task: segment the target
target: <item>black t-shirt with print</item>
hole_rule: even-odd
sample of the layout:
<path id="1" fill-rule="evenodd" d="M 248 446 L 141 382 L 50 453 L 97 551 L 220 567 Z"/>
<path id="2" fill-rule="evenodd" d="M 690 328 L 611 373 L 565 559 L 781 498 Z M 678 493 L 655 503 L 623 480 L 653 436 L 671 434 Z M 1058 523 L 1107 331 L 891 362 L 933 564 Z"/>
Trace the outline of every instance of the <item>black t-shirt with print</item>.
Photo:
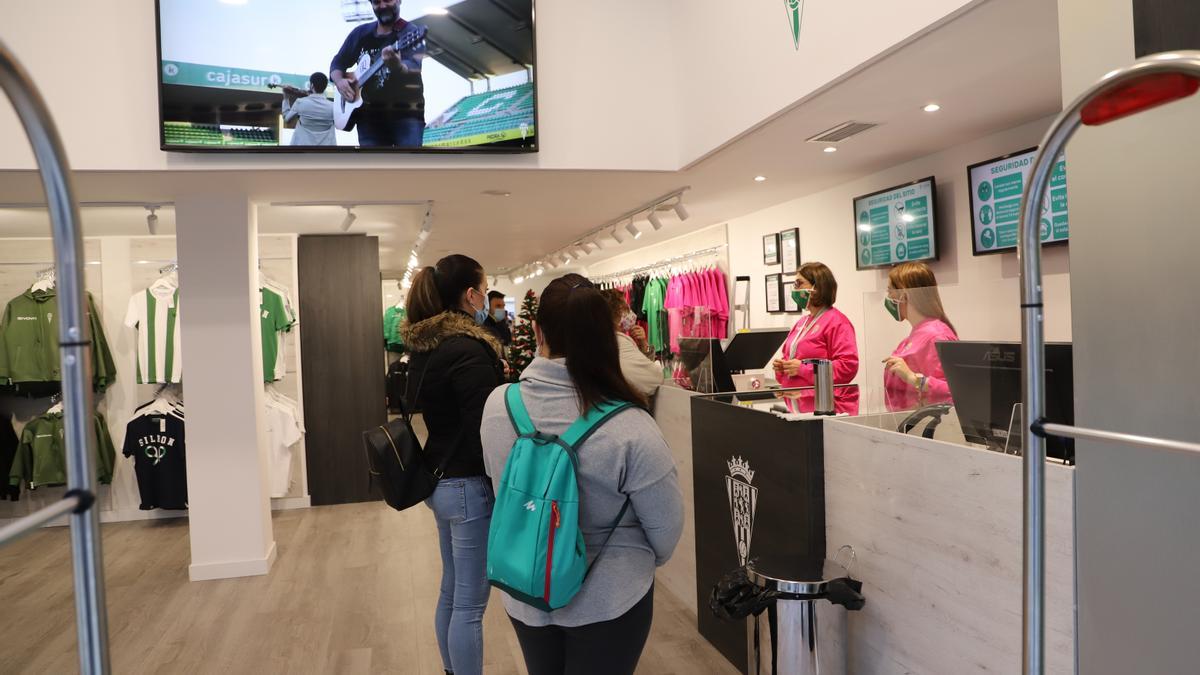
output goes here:
<path id="1" fill-rule="evenodd" d="M 127 425 L 123 454 L 134 459 L 142 510 L 160 509 L 186 509 L 188 504 L 184 421 L 173 415 L 149 414 L 133 418 Z"/>

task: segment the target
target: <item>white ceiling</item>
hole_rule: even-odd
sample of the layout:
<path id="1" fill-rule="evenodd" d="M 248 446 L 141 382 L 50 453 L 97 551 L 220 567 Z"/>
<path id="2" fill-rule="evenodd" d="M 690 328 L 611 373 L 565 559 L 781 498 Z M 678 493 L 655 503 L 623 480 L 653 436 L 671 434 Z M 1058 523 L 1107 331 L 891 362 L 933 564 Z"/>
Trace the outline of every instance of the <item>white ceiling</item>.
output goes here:
<path id="1" fill-rule="evenodd" d="M 825 189 L 967 141 L 1058 112 L 1061 98 L 1056 3 L 1045 0 L 989 0 L 961 17 L 926 34 L 775 117 L 694 164 L 675 172 L 594 172 L 522 170 L 370 170 L 87 172 L 74 175 L 78 198 L 85 201 L 172 201 L 176 194 L 202 192 L 243 193 L 259 204 L 259 225 L 262 232 L 337 233 L 345 211 L 338 207 L 271 207 L 271 201 L 314 201 L 433 200 L 434 230 L 423 257 L 428 261 L 451 251 L 468 253 L 494 271 L 542 258 L 620 214 L 680 187 L 691 186 L 684 199 L 692 216 L 685 224 L 665 213 L 663 231 L 646 233 L 635 245 L 647 245 Z M 352 231 L 380 236 L 385 270 L 402 270 L 424 213 L 424 207 L 359 207 Z M 83 218 L 86 235 L 145 234 L 145 211 L 139 208 L 85 208 Z M 849 119 L 881 125 L 843 143 L 838 153 L 828 154 L 804 139 Z M 39 236 L 49 232 L 45 216 L 35 211 L 0 209 L 0 236 Z M 38 178 L 29 172 L 8 172 L 0 180 L 0 202 L 28 202 L 42 199 Z M 629 250 L 633 242 L 594 253 L 588 263 Z M 173 232 L 172 213 L 160 211 L 161 233 Z M 930 115 L 920 110 L 930 100 L 942 104 L 942 112 Z M 510 198 L 484 195 L 490 189 L 512 192 Z M 752 181 L 759 174 L 770 177 L 765 183 Z"/>

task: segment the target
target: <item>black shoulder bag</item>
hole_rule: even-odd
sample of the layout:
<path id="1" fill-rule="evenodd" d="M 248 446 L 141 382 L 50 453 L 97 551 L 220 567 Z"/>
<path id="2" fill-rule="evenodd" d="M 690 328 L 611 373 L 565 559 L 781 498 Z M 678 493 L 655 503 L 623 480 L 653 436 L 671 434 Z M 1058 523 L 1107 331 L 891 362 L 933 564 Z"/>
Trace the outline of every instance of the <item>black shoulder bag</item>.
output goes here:
<path id="1" fill-rule="evenodd" d="M 363 433 L 363 439 L 368 461 L 369 478 L 371 482 L 378 482 L 383 498 L 388 505 L 399 511 L 404 510 L 421 502 L 431 496 L 444 473 L 444 465 L 431 470 L 427 465 L 423 449 L 412 427 L 411 416 L 402 397 L 400 403 L 401 417 Z M 419 381 L 414 400 L 418 399 L 428 367 L 428 363 Z"/>

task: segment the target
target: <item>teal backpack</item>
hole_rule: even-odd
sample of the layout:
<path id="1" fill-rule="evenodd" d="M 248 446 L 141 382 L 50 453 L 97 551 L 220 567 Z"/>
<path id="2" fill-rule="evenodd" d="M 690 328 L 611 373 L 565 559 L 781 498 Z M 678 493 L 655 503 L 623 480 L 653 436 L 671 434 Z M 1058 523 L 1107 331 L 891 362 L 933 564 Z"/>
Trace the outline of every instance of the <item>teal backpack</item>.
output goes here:
<path id="1" fill-rule="evenodd" d="M 625 402 L 608 402 L 592 409 L 573 423 L 561 437 L 540 433 L 534 426 L 523 403 L 519 383 L 509 386 L 505 395 L 507 413 L 518 435 L 505 465 L 497 494 L 489 532 L 487 558 L 488 581 L 514 598 L 544 611 L 552 611 L 566 606 L 579 591 L 589 571 L 585 543 L 579 524 L 578 449 L 600 425 L 632 404 Z M 605 547 L 629 506 L 627 498 L 605 541 Z"/>

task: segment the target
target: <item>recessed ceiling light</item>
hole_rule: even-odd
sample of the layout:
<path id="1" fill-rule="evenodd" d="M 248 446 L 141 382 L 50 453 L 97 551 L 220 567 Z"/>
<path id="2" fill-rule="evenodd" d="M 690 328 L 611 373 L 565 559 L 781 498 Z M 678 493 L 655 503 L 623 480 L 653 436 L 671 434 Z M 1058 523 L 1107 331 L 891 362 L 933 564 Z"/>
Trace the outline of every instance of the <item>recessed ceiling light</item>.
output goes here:
<path id="1" fill-rule="evenodd" d="M 923 107 L 924 112 L 931 113 L 938 112 L 941 108 L 940 104 L 931 103 Z"/>
<path id="2" fill-rule="evenodd" d="M 487 196 L 498 197 L 510 197 L 512 193 L 506 190 L 486 190 L 481 193 Z"/>
<path id="3" fill-rule="evenodd" d="M 767 180 L 766 176 L 759 175 L 754 177 L 755 182 L 763 182 Z"/>
<path id="4" fill-rule="evenodd" d="M 838 148 L 837 148 L 833 146 L 827 146 L 822 150 L 826 153 L 834 153 L 838 151 Z"/>

